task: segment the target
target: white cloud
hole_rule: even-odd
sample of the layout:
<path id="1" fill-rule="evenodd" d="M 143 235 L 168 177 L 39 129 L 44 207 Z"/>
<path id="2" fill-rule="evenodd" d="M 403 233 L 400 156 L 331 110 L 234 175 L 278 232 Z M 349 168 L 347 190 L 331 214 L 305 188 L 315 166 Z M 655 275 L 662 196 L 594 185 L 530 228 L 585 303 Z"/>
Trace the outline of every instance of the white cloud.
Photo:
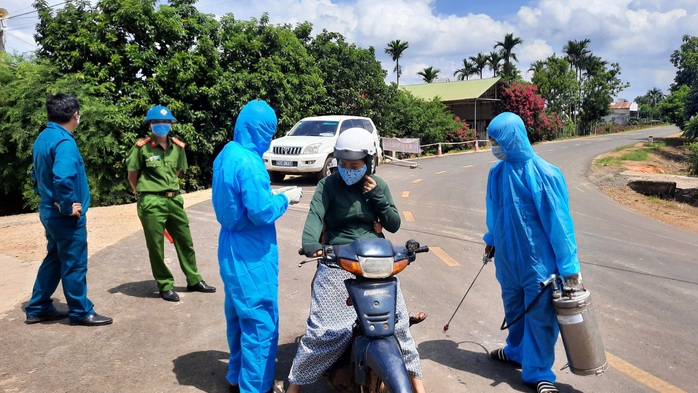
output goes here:
<path id="1" fill-rule="evenodd" d="M 454 71 L 461 67 L 463 58 L 491 52 L 496 41 L 502 40 L 507 33 L 513 33 L 525 42 L 514 50 L 520 61 L 517 65 L 524 73 L 533 61 L 545 58 L 553 53 L 561 54 L 564 46 L 570 40 L 591 39 L 590 50 L 607 61 L 620 63 L 623 79 L 631 83 L 631 87 L 622 95 L 633 98 L 656 86 L 666 92 L 676 71 L 668 60 L 671 53 L 680 47 L 682 34 L 698 35 L 698 0 L 564 0 L 512 1 L 500 15 L 470 14 L 458 17 L 456 12 L 435 12 L 436 0 L 259 0 L 253 1 L 199 0 L 196 5 L 203 12 L 221 15 L 232 11 L 236 19 L 260 18 L 264 11 L 268 13 L 272 24 L 311 22 L 316 34 L 324 29 L 341 33 L 348 41 L 365 48 L 372 46 L 388 75 L 387 81 L 394 81 L 393 62 L 384 52 L 387 43 L 396 39 L 409 42 L 409 49 L 403 54 L 401 83 L 420 83 L 421 79 L 416 73 L 429 66 L 441 69 L 441 77 L 452 77 Z M 25 51 L 31 46 L 8 35 L 8 50 Z M 29 10 L 25 0 L 6 0 L 3 6 Z M 33 27 L 19 31 L 9 31 L 32 43 Z M 483 76 L 491 76 L 488 69 Z"/>

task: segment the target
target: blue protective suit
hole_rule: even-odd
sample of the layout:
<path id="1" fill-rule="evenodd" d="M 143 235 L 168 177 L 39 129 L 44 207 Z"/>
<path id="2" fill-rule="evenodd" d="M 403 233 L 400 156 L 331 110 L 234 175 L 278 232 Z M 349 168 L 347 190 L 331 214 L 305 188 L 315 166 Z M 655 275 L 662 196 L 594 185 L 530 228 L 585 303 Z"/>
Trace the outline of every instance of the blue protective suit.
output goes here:
<path id="1" fill-rule="evenodd" d="M 79 152 L 72 133 L 57 123 L 49 122 L 36 140 L 33 147 L 33 161 L 34 167 L 32 171 L 35 192 L 40 196 L 39 217 L 44 227 L 47 240 L 47 254 L 39 268 L 31 298 L 24 310 L 28 318 L 55 311 L 51 298 L 61 280 L 69 311 L 70 321 L 79 321 L 93 314 L 93 304 L 87 297 L 86 275 L 88 262 L 87 249 L 86 213 L 90 203 L 90 193 L 83 159 Z M 81 217 L 70 216 L 74 202 L 82 203 Z M 58 203 L 61 208 L 56 207 L 54 203 Z"/>
<path id="2" fill-rule="evenodd" d="M 234 140 L 226 145 L 214 161 L 212 200 L 217 219 L 221 225 L 218 253 L 221 277 L 225 288 L 225 310 L 227 321 L 227 334 L 230 351 L 229 370 L 226 377 L 230 383 L 238 384 L 241 392 L 265 392 L 272 388 L 275 372 L 275 362 L 278 339 L 278 254 L 276 232 L 274 223 L 288 208 L 288 199 L 282 194 L 272 195 L 269 176 L 261 157 L 269 147 L 277 125 L 277 119 L 273 110 L 266 102 L 257 100 L 248 103 L 239 114 L 234 131 Z"/>
<path id="3" fill-rule="evenodd" d="M 522 313 L 540 291 L 539 283 L 552 274 L 566 276 L 580 271 L 572 218 L 570 212 L 566 182 L 560 170 L 536 155 L 528 139 L 526 129 L 520 117 L 508 112 L 496 116 L 488 127 L 488 135 L 499 143 L 506 154 L 506 159 L 496 163 L 489 171 L 486 199 L 488 232 L 484 236 L 485 244 L 495 246 L 495 258 L 496 276 L 501 285 L 506 321 L 512 321 Z M 509 328 L 505 353 L 508 358 L 522 364 L 522 377 L 525 382 L 534 383 L 542 381 L 555 382 L 555 376 L 552 369 L 554 361 L 554 349 L 559 329 L 552 303 L 551 292 L 548 288 L 545 293 L 523 319 Z"/>

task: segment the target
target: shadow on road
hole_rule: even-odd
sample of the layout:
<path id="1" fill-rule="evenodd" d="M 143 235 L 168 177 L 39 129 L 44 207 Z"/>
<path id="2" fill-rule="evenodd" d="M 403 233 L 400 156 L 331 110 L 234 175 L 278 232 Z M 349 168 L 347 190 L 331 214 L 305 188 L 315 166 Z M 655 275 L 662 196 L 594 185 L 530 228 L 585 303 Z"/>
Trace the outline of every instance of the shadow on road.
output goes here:
<path id="1" fill-rule="evenodd" d="M 488 350 L 479 343 L 470 341 L 456 342 L 449 340 L 434 340 L 420 343 L 418 349 L 422 360 L 428 359 L 454 369 L 461 370 L 491 380 L 490 386 L 496 391 L 500 389 L 522 392 L 531 392 L 535 389 L 521 381 L 521 372 L 515 366 L 494 361 L 490 358 Z M 583 393 L 569 385 L 556 382 L 556 386 L 561 393 Z M 473 347 L 473 350 L 460 347 Z"/>
<path id="2" fill-rule="evenodd" d="M 173 360 L 173 371 L 180 385 L 191 386 L 205 392 L 214 393 L 221 392 L 229 392 L 229 388 L 226 379 L 228 353 L 215 350 L 199 351 L 183 355 Z"/>
<path id="3" fill-rule="evenodd" d="M 157 287 L 154 280 L 145 280 L 136 282 L 124 283 L 110 289 L 108 292 L 112 294 L 117 293 L 121 293 L 128 296 L 144 298 L 156 298 L 160 297 Z M 174 288 L 176 292 L 179 288 Z"/>

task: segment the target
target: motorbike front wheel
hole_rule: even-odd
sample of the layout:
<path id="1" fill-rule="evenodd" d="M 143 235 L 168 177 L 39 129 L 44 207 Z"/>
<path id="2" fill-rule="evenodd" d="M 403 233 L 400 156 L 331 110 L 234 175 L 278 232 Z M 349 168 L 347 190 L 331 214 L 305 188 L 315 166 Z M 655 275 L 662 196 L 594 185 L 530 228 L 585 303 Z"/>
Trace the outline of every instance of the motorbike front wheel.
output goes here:
<path id="1" fill-rule="evenodd" d="M 362 386 L 361 393 L 390 393 L 390 391 L 383 381 L 380 378 L 377 374 L 371 372 L 368 386 L 366 387 Z"/>

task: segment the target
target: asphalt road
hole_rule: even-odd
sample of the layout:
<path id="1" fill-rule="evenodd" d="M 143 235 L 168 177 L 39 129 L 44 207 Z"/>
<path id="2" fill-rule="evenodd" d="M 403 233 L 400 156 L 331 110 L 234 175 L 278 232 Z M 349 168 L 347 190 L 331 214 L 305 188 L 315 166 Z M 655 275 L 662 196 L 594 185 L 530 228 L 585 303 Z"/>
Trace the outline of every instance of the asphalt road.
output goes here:
<path id="1" fill-rule="evenodd" d="M 220 287 L 216 294 L 186 293 L 173 248 L 167 244 L 167 256 L 183 301 L 170 304 L 159 299 L 150 273 L 143 237 L 139 233 L 94 256 L 90 261 L 89 294 L 99 312 L 114 317 L 114 325 L 96 328 L 74 327 L 62 322 L 25 326 L 24 314 L 18 309 L 0 322 L 0 390 L 15 392 L 224 392 L 227 355 L 222 287 L 216 260 L 218 226 L 209 200 L 188 209 L 200 270 L 208 283 Z M 561 392 L 667 392 L 696 391 L 698 376 L 693 372 L 698 350 L 692 331 L 698 319 L 695 310 L 698 292 L 696 235 L 627 211 L 597 189 L 585 176 L 593 157 L 623 145 L 677 132 L 673 127 L 537 145 L 535 149 L 543 157 L 562 168 L 568 183 L 585 285 L 592 293 L 593 304 L 611 366 L 603 376 L 580 377 L 563 368 L 567 361 L 560 341 L 556 351 L 557 385 Z M 520 382 L 519 370 L 491 361 L 486 352 L 503 345 L 506 335 L 499 330 L 503 313 L 493 264 L 485 267 L 445 333 L 443 328 L 482 265 L 484 221 L 484 192 L 487 172 L 495 158 L 487 151 L 477 153 L 422 159 L 418 170 L 396 165 L 381 165 L 377 173 L 388 182 L 404 221 L 401 230 L 388 237 L 397 243 L 412 238 L 443 251 L 440 259 L 435 252 L 423 254 L 399 276 L 409 309 L 428 312 L 427 320 L 412 328 L 422 360 L 427 389 L 431 392 L 530 392 L 530 388 Z M 297 267 L 300 235 L 314 184 L 303 178 L 286 180 L 284 185 L 297 184 L 305 188 L 304 202 L 291 208 L 277 223 L 280 252 L 280 340 L 277 361 L 277 380 L 285 381 L 298 339 L 304 332 L 314 266 Z M 311 393 L 329 391 L 321 381 L 304 390 Z M 66 308 L 60 289 L 56 296 L 60 307 Z"/>

